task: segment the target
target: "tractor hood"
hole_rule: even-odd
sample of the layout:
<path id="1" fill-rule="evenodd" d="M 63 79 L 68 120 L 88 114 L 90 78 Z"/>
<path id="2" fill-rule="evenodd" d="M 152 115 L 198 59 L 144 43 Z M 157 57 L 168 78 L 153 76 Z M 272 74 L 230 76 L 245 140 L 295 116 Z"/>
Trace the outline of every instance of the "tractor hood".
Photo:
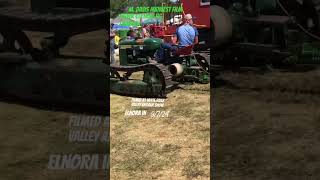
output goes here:
<path id="1" fill-rule="evenodd" d="M 125 47 L 129 45 L 130 47 L 128 47 L 129 49 L 132 46 L 144 46 L 144 49 L 147 50 L 152 50 L 159 49 L 162 42 L 163 42 L 162 39 L 158 38 L 148 38 L 144 39 L 130 40 L 123 40 L 119 43 L 120 47 Z"/>

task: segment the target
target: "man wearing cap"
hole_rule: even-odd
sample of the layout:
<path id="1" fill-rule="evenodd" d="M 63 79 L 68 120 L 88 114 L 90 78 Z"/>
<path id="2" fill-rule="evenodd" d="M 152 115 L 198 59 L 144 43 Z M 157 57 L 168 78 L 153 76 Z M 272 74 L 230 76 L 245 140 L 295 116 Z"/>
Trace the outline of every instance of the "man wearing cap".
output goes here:
<path id="1" fill-rule="evenodd" d="M 193 25 L 193 19 L 191 14 L 186 14 L 184 17 L 184 22 L 176 31 L 176 35 L 178 42 L 178 44 L 176 45 L 166 43 L 162 43 L 160 48 L 156 55 L 157 56 L 156 59 L 160 62 L 164 60 L 165 56 L 164 54 L 165 50 L 165 49 L 169 49 L 172 52 L 176 52 L 179 48 L 183 48 L 185 47 L 194 45 L 198 43 L 198 38 L 199 34 L 197 30 Z"/>
<path id="2" fill-rule="evenodd" d="M 191 14 L 186 14 L 184 18 L 184 24 L 181 26 L 176 30 L 176 35 L 178 39 L 178 43 L 179 47 L 184 47 L 196 44 L 198 43 L 198 38 L 199 34 L 197 30 L 193 25 L 193 18 Z"/>

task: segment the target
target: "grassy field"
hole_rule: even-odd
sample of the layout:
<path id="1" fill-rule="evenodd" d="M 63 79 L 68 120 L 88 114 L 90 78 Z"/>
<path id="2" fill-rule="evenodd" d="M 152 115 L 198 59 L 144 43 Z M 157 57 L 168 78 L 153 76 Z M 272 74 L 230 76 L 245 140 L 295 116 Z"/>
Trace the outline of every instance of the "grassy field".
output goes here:
<path id="1" fill-rule="evenodd" d="M 319 70 L 312 70 L 303 72 L 279 72 L 275 71 L 266 73 L 245 72 L 237 73 L 225 72 L 220 75 L 219 79 L 225 82 L 216 85 L 212 92 L 212 97 L 214 101 L 212 103 L 212 125 L 213 157 L 213 178 L 221 180 L 264 180 L 268 179 L 277 180 L 315 180 L 320 179 L 319 152 L 320 145 L 319 143 L 320 109 L 319 82 Z"/>
<path id="2" fill-rule="evenodd" d="M 185 86 L 170 93 L 165 101 L 165 107 L 158 109 L 148 109 L 149 112 L 153 110 L 159 110 L 170 111 L 169 117 L 164 118 L 140 117 L 131 117 L 125 116 L 125 111 L 131 109 L 131 98 L 112 94 L 110 99 L 111 107 L 110 115 L 111 139 L 111 179 L 175 179 L 209 179 L 210 169 L 210 89 L 210 85 L 196 85 L 191 85 Z"/>

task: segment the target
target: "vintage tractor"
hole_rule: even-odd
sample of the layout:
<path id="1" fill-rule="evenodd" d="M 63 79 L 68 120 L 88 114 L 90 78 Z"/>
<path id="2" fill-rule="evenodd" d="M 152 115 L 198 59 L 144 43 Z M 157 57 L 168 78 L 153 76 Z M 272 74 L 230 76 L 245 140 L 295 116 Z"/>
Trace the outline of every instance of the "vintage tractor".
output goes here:
<path id="1" fill-rule="evenodd" d="M 1 81 L 0 86 L 0 92 L 17 97 L 34 101 L 43 101 L 53 103 L 95 105 L 104 107 L 108 106 L 106 94 L 108 89 L 108 66 L 105 62 L 106 58 L 102 57 L 67 56 L 60 53 L 59 49 L 65 46 L 68 42 L 69 38 L 75 35 L 106 28 L 107 22 L 106 1 L 96 0 L 89 1 L 83 0 L 31 0 L 31 8 L 27 9 L 23 7 L 13 6 L 0 6 L 0 77 Z M 35 48 L 24 31 L 29 31 L 44 32 L 50 34 L 41 41 L 41 48 Z"/>
<path id="2" fill-rule="evenodd" d="M 278 66 L 283 66 L 299 64 L 319 63 L 320 57 L 319 49 L 320 31 L 319 1 L 313 0 L 226 0 L 218 0 L 211 3 L 211 17 L 214 31 L 212 37 L 211 46 L 213 49 L 213 64 L 244 66 L 272 64 Z"/>
<path id="3" fill-rule="evenodd" d="M 185 82 L 189 81 L 203 83 L 209 83 L 209 63 L 209 54 L 192 53 L 192 47 L 190 47 L 179 49 L 177 53 L 173 53 L 168 51 L 165 52 L 165 57 L 164 61 L 160 63 L 156 61 L 156 54 L 160 47 L 163 40 L 158 38 L 146 38 L 148 39 L 124 40 L 119 43 L 120 65 L 110 65 L 111 76 L 110 87 L 112 92 L 126 95 L 145 96 L 155 97 L 160 96 L 165 96 L 166 93 L 171 90 L 180 82 Z M 143 76 L 142 80 L 135 80 L 130 78 L 132 74 L 143 70 Z"/>

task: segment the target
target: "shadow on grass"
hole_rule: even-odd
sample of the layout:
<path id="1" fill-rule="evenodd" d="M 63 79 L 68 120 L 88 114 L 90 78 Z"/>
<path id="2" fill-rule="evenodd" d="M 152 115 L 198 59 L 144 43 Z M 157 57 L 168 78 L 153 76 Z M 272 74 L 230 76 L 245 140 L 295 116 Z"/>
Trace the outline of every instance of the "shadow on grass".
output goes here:
<path id="1" fill-rule="evenodd" d="M 73 113 L 81 114 L 94 115 L 98 115 L 109 116 L 110 114 L 109 109 L 110 105 L 109 100 L 107 97 L 104 105 L 91 105 L 83 104 L 69 103 L 71 104 L 56 102 L 39 101 L 31 100 L 27 100 L 15 97 L 9 96 L 0 96 L 0 101 L 5 103 L 12 104 L 27 106 L 38 109 L 50 111 L 59 111 Z"/>

